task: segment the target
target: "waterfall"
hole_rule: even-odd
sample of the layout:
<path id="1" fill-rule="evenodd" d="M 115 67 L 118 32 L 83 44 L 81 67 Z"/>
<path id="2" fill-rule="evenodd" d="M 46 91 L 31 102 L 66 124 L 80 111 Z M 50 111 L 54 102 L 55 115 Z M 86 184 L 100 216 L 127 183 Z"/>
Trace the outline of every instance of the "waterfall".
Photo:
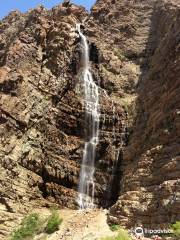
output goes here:
<path id="1" fill-rule="evenodd" d="M 94 208 L 94 199 L 95 185 L 94 181 L 95 163 L 96 147 L 99 141 L 99 120 L 100 116 L 99 107 L 99 92 L 98 87 L 94 81 L 92 75 L 90 71 L 89 56 L 89 48 L 87 40 L 83 33 L 81 31 L 80 24 L 77 25 L 77 30 L 81 39 L 81 42 L 83 50 L 81 59 L 83 67 L 82 72 L 82 76 L 84 88 L 85 113 L 86 128 L 85 137 L 86 141 L 85 143 L 83 157 L 81 167 L 80 178 L 78 190 L 78 202 L 80 209 L 90 208 L 90 209 Z"/>

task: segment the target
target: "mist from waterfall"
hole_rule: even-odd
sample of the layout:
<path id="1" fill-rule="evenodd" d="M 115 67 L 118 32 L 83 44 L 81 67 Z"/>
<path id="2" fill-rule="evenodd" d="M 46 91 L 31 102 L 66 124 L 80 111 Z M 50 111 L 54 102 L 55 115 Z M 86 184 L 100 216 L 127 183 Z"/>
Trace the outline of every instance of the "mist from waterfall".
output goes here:
<path id="1" fill-rule="evenodd" d="M 94 81 L 92 75 L 90 71 L 89 56 L 89 48 L 87 40 L 85 36 L 81 31 L 80 23 L 76 26 L 78 32 L 81 39 L 82 49 L 82 55 L 81 59 L 83 67 L 82 71 L 82 75 L 84 90 L 85 114 L 86 127 L 85 136 L 86 141 L 85 143 L 83 157 L 81 167 L 80 178 L 78 190 L 78 203 L 80 209 L 90 209 L 94 208 L 94 201 L 95 185 L 94 181 L 95 163 L 96 147 L 99 141 L 99 120 L 100 116 L 99 107 L 99 91 L 98 87 Z"/>

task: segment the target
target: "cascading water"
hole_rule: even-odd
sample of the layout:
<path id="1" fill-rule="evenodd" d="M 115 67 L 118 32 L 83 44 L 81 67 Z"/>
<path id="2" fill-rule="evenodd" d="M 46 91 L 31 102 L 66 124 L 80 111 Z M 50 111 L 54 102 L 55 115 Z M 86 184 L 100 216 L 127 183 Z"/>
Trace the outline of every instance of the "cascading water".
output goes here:
<path id="1" fill-rule="evenodd" d="M 83 47 L 82 60 L 81 58 L 83 68 L 82 71 L 82 75 L 84 87 L 85 112 L 86 130 L 86 139 L 83 156 L 81 168 L 79 186 L 78 190 L 79 194 L 78 198 L 78 202 L 80 209 L 85 209 L 89 208 L 90 209 L 94 208 L 94 197 L 95 185 L 94 181 L 95 163 L 96 146 L 97 146 L 99 139 L 99 120 L 100 116 L 99 107 L 99 92 L 98 87 L 94 81 L 92 75 L 90 71 L 89 56 L 89 48 L 87 40 L 83 33 L 81 31 L 80 24 L 77 25 L 77 30 L 81 39 L 82 49 Z"/>

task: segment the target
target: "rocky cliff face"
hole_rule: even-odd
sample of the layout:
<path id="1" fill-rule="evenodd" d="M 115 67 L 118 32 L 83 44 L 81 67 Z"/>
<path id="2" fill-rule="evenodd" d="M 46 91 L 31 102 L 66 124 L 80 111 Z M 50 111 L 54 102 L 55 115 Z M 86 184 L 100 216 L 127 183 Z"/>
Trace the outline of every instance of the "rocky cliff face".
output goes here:
<path id="1" fill-rule="evenodd" d="M 99 0 L 92 9 L 91 14 L 87 13 L 84 8 L 78 6 L 62 4 L 50 10 L 39 7 L 24 14 L 13 12 L 1 21 L 0 26 L 0 125 L 1 143 L 0 147 L 1 189 L 0 213 L 1 219 L 0 234 L 6 239 L 9 230 L 21 214 L 36 206 L 48 206 L 55 204 L 71 208 L 77 208 L 77 189 L 84 144 L 84 132 L 86 128 L 82 84 L 80 76 L 81 63 L 80 59 L 82 52 L 80 40 L 75 28 L 76 23 L 83 21 L 84 31 L 89 40 L 90 52 L 90 58 L 94 80 L 99 87 L 101 108 L 100 131 L 100 140 L 97 150 L 95 180 L 96 184 L 95 195 L 95 201 L 97 205 L 105 207 L 114 204 L 110 211 L 109 221 L 123 224 L 129 227 L 140 224 L 147 225 L 165 225 L 178 219 L 179 205 L 178 187 L 180 172 L 178 161 L 178 155 L 179 107 L 178 103 L 180 62 L 180 29 L 180 7 L 178 1 L 173 0 L 165 1 L 145 0 L 127 1 L 109 0 L 103 1 Z"/>
<path id="2" fill-rule="evenodd" d="M 109 220 L 116 223 L 124 224 L 129 227 L 142 225 L 154 228 L 165 227 L 168 223 L 173 222 L 180 218 L 180 189 L 179 138 L 180 134 L 179 123 L 179 114 L 180 81 L 179 77 L 180 69 L 180 33 L 179 29 L 180 21 L 180 8 L 179 1 L 133 1 L 127 5 L 125 1 L 118 5 L 120 8 L 124 7 L 123 11 L 127 12 L 127 16 L 121 16 L 120 25 L 128 16 L 130 19 L 126 21 L 128 29 L 133 29 L 130 36 L 124 44 L 124 53 L 129 60 L 140 66 L 141 72 L 136 90 L 137 95 L 136 108 L 137 115 L 134 119 L 130 141 L 128 147 L 124 149 L 124 154 L 123 161 L 121 166 L 123 175 L 121 183 L 120 197 L 116 204 L 111 208 Z"/>
<path id="3" fill-rule="evenodd" d="M 77 193 L 79 177 L 85 139 L 84 139 L 86 128 L 83 91 L 83 84 L 81 80 L 81 60 L 82 49 L 79 37 L 76 31 L 76 25 L 89 15 L 83 8 L 73 5 L 66 6 L 62 4 L 49 11 L 41 7 L 24 14 L 13 12 L 1 22 L 0 82 L 1 134 L 1 208 L 0 215 L 2 220 L 1 233 L 5 237 L 14 221 L 23 213 L 37 206 L 48 206 L 56 204 L 64 207 L 77 208 Z M 108 206 L 117 199 L 119 184 L 112 188 L 112 183 L 119 182 L 119 175 L 113 171 L 117 157 L 116 151 L 123 142 L 124 127 L 123 122 L 126 118 L 123 108 L 107 94 L 98 75 L 98 70 L 100 55 L 93 41 L 90 44 L 90 59 L 94 68 L 93 74 L 96 82 L 99 87 L 101 111 L 100 124 L 100 140 L 97 148 L 95 182 L 95 203 L 99 206 Z M 111 196 L 115 196 L 114 200 Z"/>

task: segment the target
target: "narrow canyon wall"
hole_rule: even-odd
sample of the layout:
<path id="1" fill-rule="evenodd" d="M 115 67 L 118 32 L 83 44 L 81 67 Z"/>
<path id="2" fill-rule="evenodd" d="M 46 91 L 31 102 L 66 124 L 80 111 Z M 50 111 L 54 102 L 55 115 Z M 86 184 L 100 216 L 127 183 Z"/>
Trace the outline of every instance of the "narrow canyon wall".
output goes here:
<path id="1" fill-rule="evenodd" d="M 132 53 L 127 57 L 140 66 L 141 72 L 136 90 L 137 95 L 136 108 L 136 112 L 137 116 L 135 117 L 128 147 L 124 149 L 124 154 L 121 169 L 123 174 L 119 199 L 110 211 L 109 221 L 126 225 L 127 227 L 138 226 L 142 225 L 154 229 L 166 227 L 180 218 L 180 157 L 179 153 L 180 141 L 180 114 L 179 110 L 180 106 L 180 35 L 180 1 L 133 1 L 129 1 L 128 12 L 128 16 L 132 15 L 130 20 L 126 22 L 129 28 L 133 21 L 134 32 L 124 45 L 124 53 L 127 54 L 130 41 Z"/>
<path id="2" fill-rule="evenodd" d="M 80 75 L 82 49 L 79 37 L 75 28 L 77 22 L 83 22 L 84 31 L 89 41 L 92 72 L 94 80 L 99 87 L 101 108 L 100 129 L 100 140 L 97 150 L 95 180 L 96 184 L 95 195 L 95 201 L 98 206 L 108 207 L 113 205 L 110 209 L 109 222 L 119 223 L 128 227 L 141 224 L 149 226 L 162 226 L 179 219 L 179 196 L 178 179 L 180 175 L 179 152 L 179 127 L 180 61 L 180 8 L 178 0 L 136 0 L 132 1 L 122 0 L 98 0 L 92 9 L 90 15 L 84 8 L 74 5 L 62 4 L 50 10 L 39 7 L 24 14 L 16 11 L 10 14 L 0 22 L 0 133 L 1 137 L 0 148 L 0 215 L 1 219 L 0 228 L 1 239 L 7 239 L 7 235 L 13 226 L 17 224 L 23 214 L 33 208 L 43 206 L 48 207 L 56 204 L 63 207 L 77 208 L 77 189 L 85 139 L 84 134 L 86 127 L 82 86 Z"/>

